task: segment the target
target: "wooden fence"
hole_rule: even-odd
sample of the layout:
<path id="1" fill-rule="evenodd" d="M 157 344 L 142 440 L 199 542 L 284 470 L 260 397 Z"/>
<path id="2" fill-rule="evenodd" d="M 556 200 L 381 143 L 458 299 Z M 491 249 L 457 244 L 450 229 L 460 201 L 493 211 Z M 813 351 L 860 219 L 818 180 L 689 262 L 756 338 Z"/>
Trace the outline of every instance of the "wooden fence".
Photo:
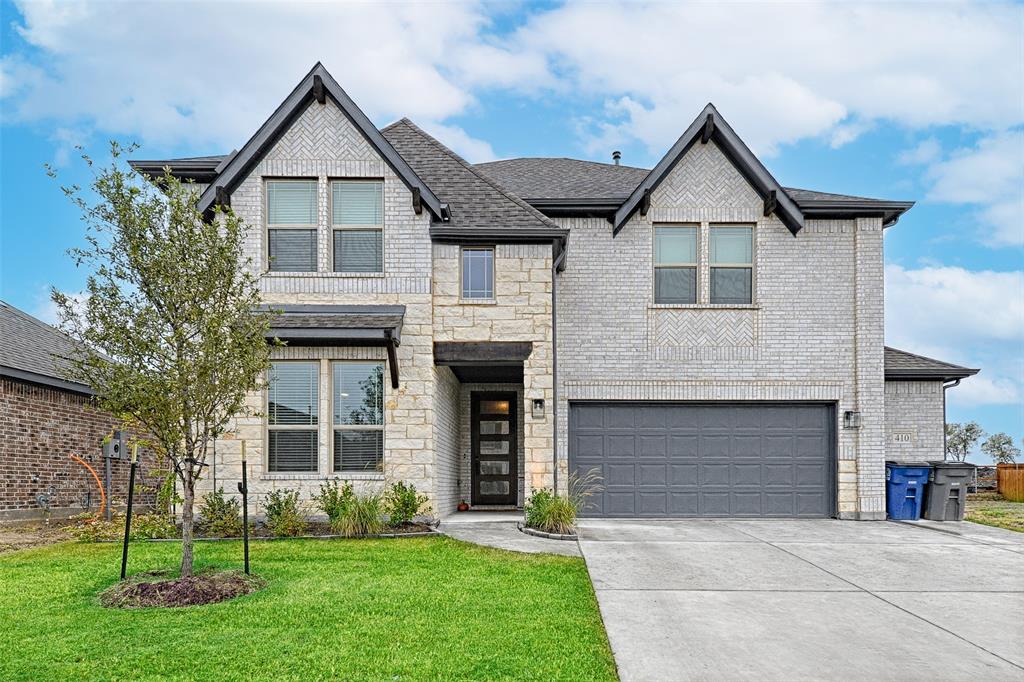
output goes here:
<path id="1" fill-rule="evenodd" d="M 1024 502 L 1024 464 L 999 464 L 997 467 L 997 488 L 999 493 L 1007 500 L 1017 502 Z"/>

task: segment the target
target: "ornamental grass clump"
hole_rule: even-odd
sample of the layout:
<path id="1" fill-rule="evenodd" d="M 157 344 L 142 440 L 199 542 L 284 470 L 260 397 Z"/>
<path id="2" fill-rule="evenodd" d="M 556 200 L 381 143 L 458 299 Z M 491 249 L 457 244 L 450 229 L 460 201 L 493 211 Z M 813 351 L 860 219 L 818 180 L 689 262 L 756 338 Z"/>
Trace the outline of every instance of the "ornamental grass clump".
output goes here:
<path id="1" fill-rule="evenodd" d="M 345 537 L 355 537 L 379 534 L 384 530 L 383 511 L 383 499 L 381 495 L 372 493 L 365 495 L 354 495 L 350 501 L 343 506 L 341 514 L 337 521 L 332 522 L 332 529 L 337 533 Z"/>
<path id="2" fill-rule="evenodd" d="M 576 520 L 580 511 L 587 507 L 589 498 L 601 489 L 599 475 L 593 470 L 582 477 L 572 473 L 568 479 L 568 492 L 563 495 L 557 495 L 549 489 L 539 489 L 532 494 L 525 505 L 525 520 L 528 527 L 554 534 L 574 534 Z"/>

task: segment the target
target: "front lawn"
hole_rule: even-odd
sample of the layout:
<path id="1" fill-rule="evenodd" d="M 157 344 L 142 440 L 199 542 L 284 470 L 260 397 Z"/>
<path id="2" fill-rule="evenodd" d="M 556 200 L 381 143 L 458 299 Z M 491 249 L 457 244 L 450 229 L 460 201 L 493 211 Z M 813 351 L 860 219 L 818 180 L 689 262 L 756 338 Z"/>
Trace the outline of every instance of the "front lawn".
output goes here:
<path id="1" fill-rule="evenodd" d="M 965 520 L 1024 533 L 1024 502 L 1013 502 L 1001 499 L 979 499 L 974 496 L 968 496 L 965 514 Z"/>
<path id="2" fill-rule="evenodd" d="M 474 680 L 520 679 L 615 680 L 615 668 L 584 563 L 578 558 L 521 554 L 479 547 L 444 537 L 391 540 L 295 540 L 251 543 L 252 569 L 269 582 L 265 589 L 229 602 L 187 608 L 118 610 L 101 607 L 95 595 L 117 580 L 121 545 L 68 543 L 0 555 L 0 679 L 255 679 Z M 131 546 L 130 573 L 174 566 L 180 549 L 176 543 L 136 543 Z M 198 543 L 196 567 L 239 568 L 242 554 L 239 542 Z"/>

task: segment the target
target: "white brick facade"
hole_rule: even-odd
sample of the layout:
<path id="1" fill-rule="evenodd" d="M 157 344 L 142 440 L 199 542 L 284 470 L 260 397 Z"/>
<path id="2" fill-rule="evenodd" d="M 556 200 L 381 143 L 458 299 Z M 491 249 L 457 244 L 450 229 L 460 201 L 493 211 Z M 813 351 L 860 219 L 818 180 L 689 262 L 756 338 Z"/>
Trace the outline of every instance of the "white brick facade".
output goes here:
<path id="1" fill-rule="evenodd" d="M 941 381 L 886 381 L 885 387 L 886 459 L 898 461 L 927 461 L 944 459 L 944 394 Z"/>
<path id="2" fill-rule="evenodd" d="M 821 401 L 836 405 L 838 444 L 838 507 L 843 518 L 884 517 L 883 463 L 886 453 L 888 403 L 904 421 L 916 410 L 942 428 L 927 394 L 886 394 L 883 379 L 882 219 L 810 220 L 795 238 L 777 218 L 763 216 L 763 201 L 714 144 L 695 144 L 653 193 L 647 216 L 635 214 L 616 237 L 605 219 L 556 218 L 570 232 L 567 267 L 553 282 L 551 244 L 496 244 L 495 249 L 495 299 L 487 303 L 460 299 L 460 246 L 431 242 L 429 213 L 415 214 L 409 189 L 329 99 L 326 105 L 311 103 L 232 194 L 232 207 L 250 226 L 245 249 L 259 275 L 265 301 L 278 304 L 402 304 L 406 309 L 398 357 L 400 388 L 385 382 L 384 474 L 355 476 L 360 486 L 380 486 L 385 480 L 409 480 L 429 495 L 436 511 L 445 515 L 470 496 L 469 445 L 469 398 L 473 389 L 515 390 L 519 397 L 519 503 L 533 490 L 554 485 L 556 410 L 558 479 L 563 485 L 568 471 L 568 402 L 587 399 L 701 401 Z M 299 488 L 306 500 L 331 477 L 330 360 L 386 359 L 382 348 L 299 347 L 275 350 L 277 358 L 321 360 L 320 471 L 315 474 L 272 474 L 265 471 L 265 423 L 260 414 L 240 419 L 220 442 L 204 491 L 215 483 L 232 492 L 239 477 L 239 441 L 246 441 L 250 459 L 250 484 L 257 497 L 277 487 Z M 349 177 L 384 180 L 384 273 L 356 276 L 331 272 L 330 180 Z M 319 182 L 317 273 L 266 273 L 264 187 L 266 178 L 314 178 Z M 653 225 L 664 221 L 700 225 L 697 303 L 685 307 L 653 304 Z M 530 341 L 522 386 L 461 384 L 449 368 L 434 365 L 434 341 Z M 709 304 L 709 226 L 718 222 L 754 225 L 754 299 L 751 305 Z M 858 431 L 841 429 L 844 410 L 860 411 L 863 425 Z M 555 406 L 553 317 L 557 313 L 558 400 Z M 921 423 L 915 427 L 921 447 L 930 447 L 935 434 Z M 546 401 L 546 416 L 535 419 L 529 409 L 534 398 Z M 264 394 L 249 399 L 255 413 L 264 410 Z"/>

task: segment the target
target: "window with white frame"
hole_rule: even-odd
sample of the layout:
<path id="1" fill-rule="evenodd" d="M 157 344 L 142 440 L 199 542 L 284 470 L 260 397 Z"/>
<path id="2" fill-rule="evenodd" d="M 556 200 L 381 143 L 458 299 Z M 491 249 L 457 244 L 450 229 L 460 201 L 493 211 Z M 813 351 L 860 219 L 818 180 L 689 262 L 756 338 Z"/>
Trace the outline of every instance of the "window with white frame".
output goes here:
<path id="1" fill-rule="evenodd" d="M 490 300 L 494 298 L 494 247 L 464 247 L 461 251 L 461 298 L 468 299 Z"/>
<path id="2" fill-rule="evenodd" d="M 306 473 L 318 471 L 318 420 L 319 362 L 272 362 L 269 374 L 267 419 L 268 439 L 267 470 L 271 472 L 299 472 Z"/>
<path id="3" fill-rule="evenodd" d="M 333 403 L 333 471 L 338 472 L 381 472 L 383 468 L 383 422 L 384 364 L 379 362 L 360 362 L 341 361 L 332 363 Z"/>
<path id="4" fill-rule="evenodd" d="M 710 230 L 709 256 L 710 274 L 710 303 L 715 304 L 752 304 L 753 268 L 753 228 L 749 226 L 727 225 L 711 225 Z"/>
<path id="5" fill-rule="evenodd" d="M 699 227 L 694 225 L 659 225 L 654 227 L 654 301 L 658 304 L 693 304 L 697 302 L 698 273 L 698 247 Z"/>
<path id="6" fill-rule="evenodd" d="M 378 273 L 383 272 L 383 225 L 384 221 L 383 182 L 379 180 L 336 180 L 331 183 L 333 243 L 333 269 L 337 272 L 359 272 Z"/>
<path id="7" fill-rule="evenodd" d="M 266 192 L 266 214 L 268 250 L 268 267 L 270 271 L 302 272 L 317 271 L 317 180 L 269 180 L 265 182 Z"/>

